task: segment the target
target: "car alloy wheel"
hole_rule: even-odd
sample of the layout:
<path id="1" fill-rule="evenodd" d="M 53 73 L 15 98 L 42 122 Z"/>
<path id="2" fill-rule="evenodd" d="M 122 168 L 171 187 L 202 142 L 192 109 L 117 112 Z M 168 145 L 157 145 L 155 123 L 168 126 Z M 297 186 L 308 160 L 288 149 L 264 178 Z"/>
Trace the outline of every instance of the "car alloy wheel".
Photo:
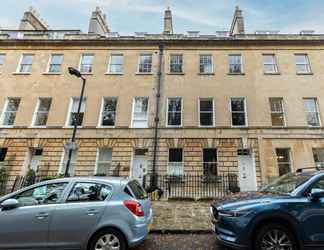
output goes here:
<path id="1" fill-rule="evenodd" d="M 293 250 L 293 245 L 291 240 L 288 234 L 285 232 L 279 229 L 274 229 L 269 231 L 263 236 L 263 237 L 261 241 L 261 250 Z"/>
<path id="2" fill-rule="evenodd" d="M 97 240 L 97 241 L 95 245 L 95 250 L 120 250 L 121 248 L 120 242 L 118 238 L 115 235 L 111 234 L 106 234 L 102 236 Z"/>

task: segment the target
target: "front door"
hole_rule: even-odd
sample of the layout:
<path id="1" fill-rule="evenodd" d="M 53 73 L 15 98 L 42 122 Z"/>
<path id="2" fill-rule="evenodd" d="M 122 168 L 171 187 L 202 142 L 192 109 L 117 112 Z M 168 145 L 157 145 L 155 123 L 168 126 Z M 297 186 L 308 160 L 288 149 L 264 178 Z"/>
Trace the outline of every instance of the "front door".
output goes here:
<path id="1" fill-rule="evenodd" d="M 133 178 L 139 181 L 142 186 L 143 184 L 144 176 L 147 172 L 147 162 L 148 164 L 147 155 L 146 157 L 147 150 L 145 149 L 135 149 L 135 150 L 132 167 L 132 178 Z"/>
<path id="2" fill-rule="evenodd" d="M 239 180 L 240 190 L 243 191 L 256 191 L 257 189 L 256 172 L 255 163 L 250 151 L 251 150 L 242 149 L 244 150 L 238 150 L 238 160 L 239 176 Z"/>

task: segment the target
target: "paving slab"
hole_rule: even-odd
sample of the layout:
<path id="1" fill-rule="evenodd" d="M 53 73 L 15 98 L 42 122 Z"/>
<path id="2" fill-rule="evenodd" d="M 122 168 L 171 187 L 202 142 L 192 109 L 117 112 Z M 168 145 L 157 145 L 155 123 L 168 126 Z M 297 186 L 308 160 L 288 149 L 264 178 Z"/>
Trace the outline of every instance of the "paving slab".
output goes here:
<path id="1" fill-rule="evenodd" d="M 182 231 L 182 230 L 186 231 L 190 230 L 195 231 L 207 231 L 211 230 L 211 226 L 209 214 L 209 210 L 211 202 L 201 201 L 194 202 L 188 201 L 153 201 L 152 205 L 154 216 L 153 231 L 164 231 L 162 230 L 171 231 Z"/>

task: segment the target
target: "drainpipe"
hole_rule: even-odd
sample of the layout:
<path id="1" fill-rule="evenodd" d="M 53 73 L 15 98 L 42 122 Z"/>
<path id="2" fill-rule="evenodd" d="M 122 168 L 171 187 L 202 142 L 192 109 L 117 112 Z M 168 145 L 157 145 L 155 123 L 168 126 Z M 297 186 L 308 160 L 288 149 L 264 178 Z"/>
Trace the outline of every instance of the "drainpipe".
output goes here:
<path id="1" fill-rule="evenodd" d="M 158 136 L 159 128 L 159 123 L 160 117 L 159 119 L 160 107 L 161 92 L 162 76 L 162 68 L 163 62 L 164 48 L 164 44 L 160 44 L 159 47 L 159 55 L 158 66 L 157 79 L 156 100 L 156 105 L 154 123 L 154 129 L 153 150 L 153 157 L 152 172 L 152 176 L 150 182 L 150 187 L 148 187 L 148 192 L 152 192 L 159 189 L 157 185 L 157 179 L 158 177 L 156 172 L 157 154 L 158 144 L 159 140 Z"/>

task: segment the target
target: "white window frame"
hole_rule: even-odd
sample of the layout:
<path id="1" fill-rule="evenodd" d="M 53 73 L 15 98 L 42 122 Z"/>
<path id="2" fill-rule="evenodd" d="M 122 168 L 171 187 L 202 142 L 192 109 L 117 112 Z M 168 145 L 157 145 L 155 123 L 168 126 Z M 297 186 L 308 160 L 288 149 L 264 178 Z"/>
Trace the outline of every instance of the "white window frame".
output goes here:
<path id="1" fill-rule="evenodd" d="M 5 103 L 3 109 L 1 113 L 0 120 L 0 127 L 7 128 L 12 128 L 14 125 L 17 117 L 17 113 L 20 106 L 21 100 L 21 98 L 19 97 L 7 97 L 5 101 Z M 6 111 L 8 107 L 9 103 L 9 99 L 20 99 L 20 102 L 16 111 L 15 110 L 16 115 L 15 117 L 14 124 L 12 125 L 5 125 L 3 124 L 5 116 L 5 113 L 9 111 Z"/>
<path id="2" fill-rule="evenodd" d="M 20 58 L 15 74 L 31 74 L 32 70 L 32 68 L 34 57 L 35 55 L 32 53 L 23 53 Z M 30 71 L 26 72 L 22 72 L 20 71 L 22 60 L 23 62 L 23 57 L 26 56 L 32 56 L 32 63 L 30 65 Z"/>
<path id="3" fill-rule="evenodd" d="M 244 74 L 244 68 L 243 55 L 240 53 L 230 53 L 232 54 L 228 54 L 228 74 L 233 75 L 239 75 Z M 230 62 L 230 57 L 233 56 L 239 56 L 241 59 L 241 72 L 235 73 L 237 72 L 230 72 L 230 69 L 232 64 Z"/>
<path id="4" fill-rule="evenodd" d="M 124 73 L 124 54 L 122 53 L 112 53 L 111 55 L 110 53 L 108 66 L 107 69 L 107 73 L 105 74 L 118 75 L 123 75 Z M 113 55 L 114 56 L 121 56 L 123 57 L 122 70 L 121 72 L 112 72 L 110 68 Z"/>
<path id="5" fill-rule="evenodd" d="M 149 107 L 150 109 L 149 105 L 150 105 L 149 101 L 149 97 L 147 96 L 138 96 L 133 98 L 132 109 L 132 113 L 131 128 L 148 128 L 149 120 Z M 142 127 L 138 127 L 134 126 L 134 122 L 135 108 L 135 102 L 136 98 L 147 98 L 148 103 L 147 107 L 146 122 L 146 126 Z"/>
<path id="6" fill-rule="evenodd" d="M 173 149 L 181 149 L 182 151 L 182 155 L 181 168 L 179 172 L 181 172 L 180 175 L 173 175 L 176 176 L 180 176 L 184 174 L 184 148 L 180 148 L 172 147 L 170 148 L 168 148 L 168 156 L 167 160 L 168 158 L 167 167 L 167 173 L 170 174 L 170 163 L 179 163 L 177 162 L 171 162 L 169 161 L 170 157 L 170 150 Z"/>
<path id="7" fill-rule="evenodd" d="M 65 124 L 66 129 L 67 128 L 73 128 L 73 125 L 70 125 L 69 123 L 71 116 L 72 107 L 73 103 L 73 99 L 79 99 L 79 97 L 71 97 L 69 103 L 68 112 Z M 87 98 L 85 96 L 83 99 L 85 104 L 84 105 L 84 112 L 82 124 L 81 126 L 77 126 L 78 128 L 82 128 L 84 123 L 84 121 L 86 110 L 86 102 Z"/>
<path id="8" fill-rule="evenodd" d="M 296 74 L 312 74 L 312 69 L 309 57 L 307 53 L 295 53 L 295 62 L 296 70 Z M 303 63 L 297 63 L 296 57 L 298 56 L 304 56 L 306 60 L 306 62 L 302 64 Z M 296 66 L 301 65 L 307 66 L 306 67 L 308 71 L 298 71 L 298 67 Z"/>
<path id="9" fill-rule="evenodd" d="M 205 127 L 209 128 L 207 127 L 215 127 L 215 102 L 213 97 L 199 97 L 198 100 L 198 126 L 203 128 Z M 200 101 L 203 100 L 212 100 L 212 106 L 213 110 L 212 113 L 213 117 L 212 121 L 212 125 L 201 125 L 200 114 L 201 113 L 200 106 Z"/>
<path id="10" fill-rule="evenodd" d="M 84 75 L 89 75 L 93 74 L 94 69 L 93 66 L 93 64 L 94 66 L 93 61 L 95 57 L 95 54 L 93 53 L 82 53 L 80 56 L 79 62 L 79 66 L 78 68 L 81 74 Z M 81 71 L 81 66 L 83 65 L 82 62 L 83 56 L 92 56 L 91 67 L 91 72 L 85 72 Z"/>
<path id="11" fill-rule="evenodd" d="M 319 128 L 317 127 L 322 127 L 322 124 L 320 111 L 318 102 L 318 98 L 314 97 L 304 97 L 303 100 L 303 107 L 304 105 L 305 100 L 314 100 L 315 104 L 316 110 L 315 112 L 310 112 L 305 110 L 305 106 L 304 109 L 304 110 L 306 117 L 305 115 L 306 121 L 306 123 L 308 127 Z M 319 125 L 315 126 L 313 126 L 309 124 L 308 125 L 307 117 L 307 113 L 316 113 L 318 121 L 319 121 Z"/>
<path id="12" fill-rule="evenodd" d="M 172 74 L 183 74 L 184 72 L 184 59 L 183 54 L 179 53 L 172 53 L 171 55 L 170 53 L 169 66 L 169 73 Z M 181 71 L 177 72 L 172 71 L 172 58 L 173 56 L 178 57 L 182 58 L 181 59 L 181 64 L 174 64 L 177 65 L 181 65 Z"/>
<path id="13" fill-rule="evenodd" d="M 114 128 L 116 127 L 117 119 L 118 102 L 118 98 L 114 96 L 110 97 L 108 96 L 104 96 L 106 97 L 102 97 L 101 105 L 100 110 L 99 118 L 97 126 L 99 128 Z M 115 117 L 115 124 L 114 126 L 110 126 L 102 125 L 103 111 L 104 107 L 104 103 L 106 99 L 116 99 Z"/>
<path id="14" fill-rule="evenodd" d="M 183 126 L 183 98 L 179 96 L 175 96 L 177 97 L 167 97 L 166 115 L 166 127 L 173 128 L 179 128 Z M 181 124 L 179 125 L 169 125 L 168 122 L 169 118 L 168 120 L 169 109 L 168 111 L 169 105 L 169 99 L 177 99 L 175 98 L 180 98 L 181 100 L 181 120 L 180 118 Z"/>
<path id="15" fill-rule="evenodd" d="M 107 149 L 111 150 L 112 155 L 113 153 L 113 149 L 109 147 L 98 147 L 97 149 L 96 156 L 96 160 L 94 172 L 95 175 L 98 174 L 98 165 L 101 163 L 108 163 L 108 161 L 100 162 L 99 161 L 100 150 L 103 149 Z M 109 161 L 111 168 L 112 166 L 112 157 L 110 161 L 110 163 Z M 112 171 L 114 169 L 111 169 L 111 173 Z"/>
<path id="16" fill-rule="evenodd" d="M 243 128 L 248 127 L 248 118 L 247 103 L 247 99 L 248 98 L 240 96 L 242 97 L 230 97 L 229 108 L 230 108 L 231 122 L 231 127 L 234 128 Z M 244 105 L 245 121 L 245 125 L 233 125 L 233 118 L 232 113 L 233 115 L 232 108 L 232 104 L 231 106 L 232 100 L 233 99 L 243 99 L 244 101 Z"/>
<path id="17" fill-rule="evenodd" d="M 48 74 L 61 74 L 62 72 L 62 67 L 64 56 L 64 54 L 60 53 L 53 53 L 51 54 L 50 54 L 46 70 L 47 75 Z M 60 66 L 60 71 L 58 72 L 51 72 L 50 70 L 50 66 L 52 65 L 51 63 L 53 56 L 62 56 L 62 60 Z M 55 65 L 57 65 L 56 63 Z"/>
<path id="18" fill-rule="evenodd" d="M 140 53 L 138 57 L 138 61 L 137 74 L 153 74 L 153 53 Z M 149 72 L 140 72 L 141 58 L 143 56 L 151 56 L 151 71 Z"/>
<path id="19" fill-rule="evenodd" d="M 279 72 L 278 62 L 277 59 L 276 54 L 272 53 L 264 53 L 263 55 L 262 53 L 263 65 L 264 74 L 278 74 Z M 273 62 L 271 64 L 264 61 L 265 57 L 266 57 L 269 56 L 273 59 Z M 267 71 L 266 68 L 267 65 L 270 65 L 276 70 L 272 71 Z"/>
<path id="20" fill-rule="evenodd" d="M 39 113 L 38 109 L 39 110 L 41 99 L 51 99 L 51 103 L 52 102 L 52 98 L 50 97 L 40 97 L 37 99 L 37 103 L 33 114 L 32 120 L 31 127 L 44 128 L 48 127 L 46 126 L 48 125 L 43 125 L 39 126 L 35 125 L 37 114 Z M 49 116 L 50 108 L 47 113 L 47 118 Z M 42 113 L 46 113 L 47 112 L 42 111 L 44 112 L 40 112 Z"/>
<path id="21" fill-rule="evenodd" d="M 214 74 L 214 59 L 212 54 L 200 54 L 199 57 L 199 74 L 203 74 L 202 75 L 206 74 L 206 75 L 210 74 Z M 210 72 L 205 73 L 207 72 L 201 72 L 200 68 L 202 64 L 201 63 L 201 57 L 203 57 L 204 56 L 210 56 L 211 58 L 211 63 L 212 71 Z"/>
<path id="22" fill-rule="evenodd" d="M 269 100 L 270 112 L 271 126 L 274 127 L 285 127 L 287 126 L 286 119 L 285 105 L 284 98 L 282 97 L 269 97 L 268 102 Z M 280 99 L 281 101 L 282 111 L 284 124 L 279 126 L 273 125 L 272 122 L 272 114 L 281 114 L 281 112 L 275 112 L 271 110 L 271 99 Z"/>

